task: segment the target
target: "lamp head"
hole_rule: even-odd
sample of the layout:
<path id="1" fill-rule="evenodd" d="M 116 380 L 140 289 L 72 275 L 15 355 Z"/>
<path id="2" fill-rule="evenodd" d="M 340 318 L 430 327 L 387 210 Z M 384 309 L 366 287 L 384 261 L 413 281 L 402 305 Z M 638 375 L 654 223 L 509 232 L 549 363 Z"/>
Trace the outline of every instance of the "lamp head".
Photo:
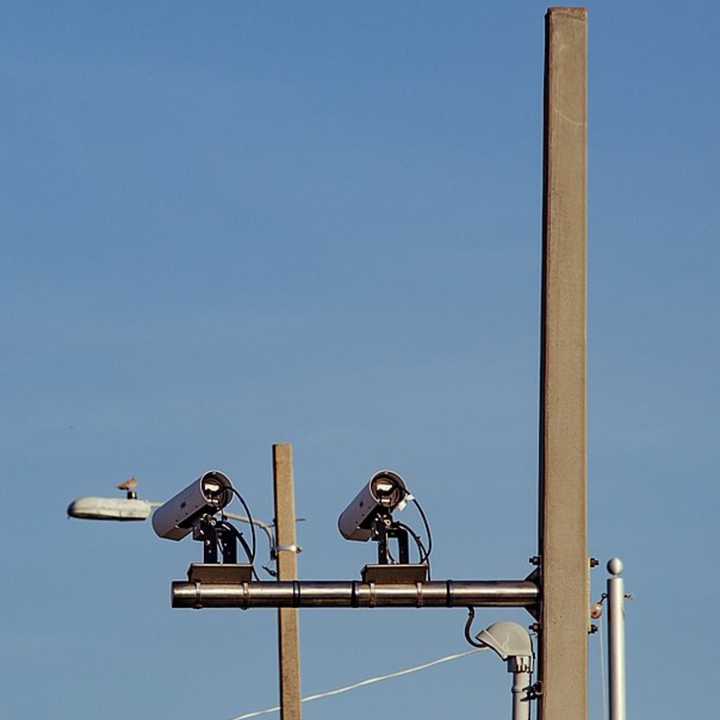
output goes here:
<path id="1" fill-rule="evenodd" d="M 490 626 L 476 635 L 476 640 L 486 647 L 492 650 L 503 660 L 508 662 L 508 667 L 512 670 L 515 666 L 515 658 L 527 658 L 532 663 L 533 654 L 532 641 L 528 632 L 523 626 L 512 622 L 499 622 Z"/>

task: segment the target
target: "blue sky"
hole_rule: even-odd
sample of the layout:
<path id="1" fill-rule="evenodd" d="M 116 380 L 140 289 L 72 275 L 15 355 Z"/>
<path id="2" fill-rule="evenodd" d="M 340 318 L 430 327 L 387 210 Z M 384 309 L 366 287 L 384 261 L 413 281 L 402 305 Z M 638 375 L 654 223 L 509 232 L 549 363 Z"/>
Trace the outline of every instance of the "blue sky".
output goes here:
<path id="1" fill-rule="evenodd" d="M 274 613 L 170 610 L 169 586 L 200 553 L 193 543 L 160 542 L 149 526 L 79 523 L 63 516 L 70 498 L 114 493 L 113 485 L 135 473 L 147 498 L 167 498 L 211 466 L 228 471 L 259 517 L 272 517 L 271 443 L 294 442 L 303 578 L 355 578 L 375 548 L 340 539 L 336 516 L 375 468 L 400 470 L 427 510 L 435 532 L 434 576 L 457 578 L 522 577 L 536 548 L 537 425 L 543 3 L 167 3 L 142 3 L 5 3 L 0 33 L 3 262 L 1 267 L 3 399 L 2 430 L 5 586 L 0 605 L 1 716 L 8 718 L 230 717 L 277 701 Z M 712 558 L 720 499 L 717 482 L 719 260 L 717 43 L 720 10 L 710 2 L 590 3 L 589 260 L 590 549 L 595 557 L 623 556 L 633 601 L 628 608 L 629 707 L 633 717 L 660 720 L 700 714 L 716 702 L 697 683 L 720 658 L 709 632 L 719 585 Z M 464 649 L 464 611 L 337 611 L 302 613 L 303 688 L 312 693 Z M 496 659 L 482 655 L 304 708 L 306 719 L 364 718 L 370 708 L 427 718 L 485 710 L 489 718 L 509 713 L 509 678 Z M 597 636 L 591 642 L 592 718 L 601 718 Z M 521 613 L 486 611 L 477 623 L 529 618 Z M 604 573 L 596 570 L 593 595 L 601 593 Z"/>

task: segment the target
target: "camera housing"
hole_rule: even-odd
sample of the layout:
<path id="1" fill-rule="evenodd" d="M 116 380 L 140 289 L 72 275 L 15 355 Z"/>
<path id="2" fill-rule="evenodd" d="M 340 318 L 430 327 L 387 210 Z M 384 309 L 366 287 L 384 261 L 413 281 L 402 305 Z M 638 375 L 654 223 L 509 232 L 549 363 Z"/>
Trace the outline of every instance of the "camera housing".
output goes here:
<path id="1" fill-rule="evenodd" d="M 205 473 L 189 486 L 159 507 L 154 513 L 152 519 L 153 529 L 159 537 L 178 541 L 187 536 L 192 530 L 195 523 L 205 514 L 215 515 L 232 501 L 232 482 L 226 474 L 217 470 L 212 470 Z"/>
<path id="2" fill-rule="evenodd" d="M 388 515 L 397 509 L 402 510 L 406 504 L 409 493 L 404 481 L 397 473 L 385 469 L 375 473 L 338 518 L 338 528 L 344 538 L 355 541 L 369 541 L 373 535 L 373 524 L 380 514 Z"/>

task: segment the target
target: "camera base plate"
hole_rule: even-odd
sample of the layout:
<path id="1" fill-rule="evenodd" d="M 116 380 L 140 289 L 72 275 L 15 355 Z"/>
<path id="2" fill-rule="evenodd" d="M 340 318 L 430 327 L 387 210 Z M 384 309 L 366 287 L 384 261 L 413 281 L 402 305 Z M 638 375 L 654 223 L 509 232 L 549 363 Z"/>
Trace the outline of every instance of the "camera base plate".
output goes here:
<path id="1" fill-rule="evenodd" d="M 389 584 L 398 584 L 426 582 L 428 578 L 428 567 L 424 564 L 369 564 L 364 567 L 362 571 L 362 583 Z"/>
<path id="2" fill-rule="evenodd" d="M 237 584 L 248 583 L 252 581 L 252 565 L 248 564 L 218 563 L 192 563 L 188 569 L 188 580 L 192 583 L 201 583 L 210 585 L 215 584 Z"/>

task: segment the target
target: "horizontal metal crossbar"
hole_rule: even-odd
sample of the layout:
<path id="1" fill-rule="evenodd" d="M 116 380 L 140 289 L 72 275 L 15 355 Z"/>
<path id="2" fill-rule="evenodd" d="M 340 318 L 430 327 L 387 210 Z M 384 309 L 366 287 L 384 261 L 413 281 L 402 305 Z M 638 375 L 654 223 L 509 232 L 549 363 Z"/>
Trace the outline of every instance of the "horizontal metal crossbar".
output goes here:
<path id="1" fill-rule="evenodd" d="M 512 581 L 459 581 L 448 580 L 419 583 L 391 584 L 364 583 L 355 581 L 306 581 L 227 583 L 222 584 L 178 581 L 172 583 L 172 608 L 279 608 L 288 607 L 305 608 L 328 607 L 338 608 L 347 607 L 365 608 L 380 607 L 509 607 L 534 608 L 538 602 L 539 590 L 536 584 L 530 580 Z"/>

